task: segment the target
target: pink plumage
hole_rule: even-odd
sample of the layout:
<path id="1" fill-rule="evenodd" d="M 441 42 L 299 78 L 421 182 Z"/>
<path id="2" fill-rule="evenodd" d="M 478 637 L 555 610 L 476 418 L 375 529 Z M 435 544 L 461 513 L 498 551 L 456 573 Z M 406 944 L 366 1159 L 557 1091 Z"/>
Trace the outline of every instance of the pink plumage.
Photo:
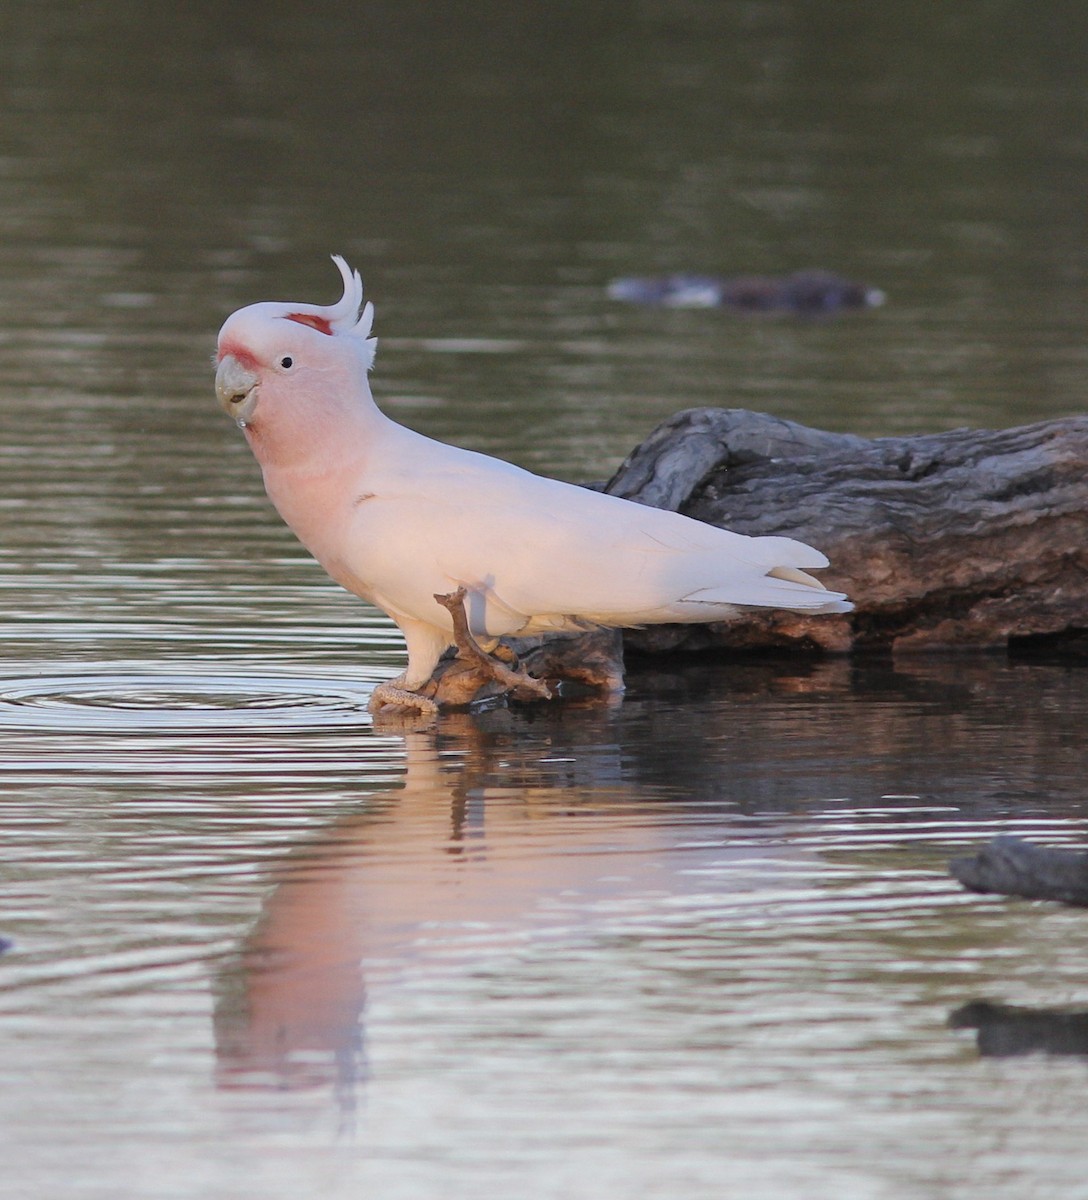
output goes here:
<path id="1" fill-rule="evenodd" d="M 553 630 L 733 619 L 745 608 L 775 607 L 809 613 L 842 613 L 851 608 L 844 595 L 826 590 L 807 571 L 828 565 L 821 552 L 789 538 L 747 536 L 527 472 L 503 461 L 433 441 L 390 420 L 373 402 L 367 377 L 377 343 L 370 336 L 373 306 L 363 306 L 360 276 L 335 256 L 344 284 L 344 298 L 332 306 L 263 302 L 240 309 L 225 321 L 219 336 L 216 387 L 222 406 L 241 426 L 263 472 L 266 491 L 282 517 L 334 580 L 387 613 L 405 634 L 409 665 L 396 684 L 412 692 L 425 684 L 452 638 L 450 615 L 433 597 L 464 586 L 470 627 L 481 640 Z"/>

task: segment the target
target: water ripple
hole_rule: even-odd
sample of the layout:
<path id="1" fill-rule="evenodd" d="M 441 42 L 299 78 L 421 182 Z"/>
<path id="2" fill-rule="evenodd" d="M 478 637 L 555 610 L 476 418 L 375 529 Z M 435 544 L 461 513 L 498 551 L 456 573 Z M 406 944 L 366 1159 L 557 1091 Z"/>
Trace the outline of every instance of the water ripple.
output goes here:
<path id="1" fill-rule="evenodd" d="M 123 734 L 190 731 L 236 733 L 243 717 L 247 732 L 370 725 L 366 709 L 367 693 L 352 683 L 331 679 L 203 674 L 117 673 L 67 674 L 0 679 L 0 729 L 76 734 L 114 732 Z"/>

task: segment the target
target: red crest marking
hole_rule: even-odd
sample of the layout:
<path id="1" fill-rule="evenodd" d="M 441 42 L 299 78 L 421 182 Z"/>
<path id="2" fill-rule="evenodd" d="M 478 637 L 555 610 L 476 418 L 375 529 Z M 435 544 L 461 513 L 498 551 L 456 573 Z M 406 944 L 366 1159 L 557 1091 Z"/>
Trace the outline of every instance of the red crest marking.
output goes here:
<path id="1" fill-rule="evenodd" d="M 333 336 L 333 330 L 328 319 L 316 315 L 300 313 L 287 314 L 287 319 L 314 329 L 326 335 Z"/>

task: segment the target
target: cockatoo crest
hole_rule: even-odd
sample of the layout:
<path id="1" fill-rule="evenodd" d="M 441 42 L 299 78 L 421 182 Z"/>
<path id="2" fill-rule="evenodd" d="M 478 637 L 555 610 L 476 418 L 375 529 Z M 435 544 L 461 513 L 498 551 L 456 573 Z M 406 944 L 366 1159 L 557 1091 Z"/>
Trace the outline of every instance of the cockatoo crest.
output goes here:
<path id="1" fill-rule="evenodd" d="M 284 314 L 286 318 L 314 329 L 326 335 L 356 337 L 364 342 L 367 369 L 373 364 L 378 340 L 370 336 L 374 314 L 373 303 L 363 304 L 363 286 L 359 272 L 350 268 L 344 258 L 333 254 L 332 259 L 340 272 L 344 283 L 344 293 L 340 301 L 333 305 L 325 306 L 302 304 L 292 306 L 292 311 Z"/>

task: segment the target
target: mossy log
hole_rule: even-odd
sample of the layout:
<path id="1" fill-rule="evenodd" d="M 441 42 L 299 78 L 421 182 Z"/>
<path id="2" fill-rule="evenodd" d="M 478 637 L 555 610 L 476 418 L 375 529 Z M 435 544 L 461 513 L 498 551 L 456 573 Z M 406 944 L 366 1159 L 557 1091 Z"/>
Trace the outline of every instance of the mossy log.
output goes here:
<path id="1" fill-rule="evenodd" d="M 712 647 L 761 649 L 803 645 L 841 652 L 869 648 L 899 651 L 957 647 L 1000 647 L 1024 639 L 1063 639 L 1083 645 L 1088 629 L 1088 416 L 1054 420 L 998 431 L 966 429 L 918 436 L 869 439 L 824 431 L 744 410 L 695 409 L 681 412 L 662 424 L 629 456 L 603 490 L 751 535 L 789 535 L 820 548 L 832 562 L 821 578 L 829 587 L 847 592 L 857 607 L 850 615 L 809 617 L 777 612 L 746 612 L 740 621 L 703 626 L 661 626 L 627 633 L 627 648 L 651 652 Z"/>

